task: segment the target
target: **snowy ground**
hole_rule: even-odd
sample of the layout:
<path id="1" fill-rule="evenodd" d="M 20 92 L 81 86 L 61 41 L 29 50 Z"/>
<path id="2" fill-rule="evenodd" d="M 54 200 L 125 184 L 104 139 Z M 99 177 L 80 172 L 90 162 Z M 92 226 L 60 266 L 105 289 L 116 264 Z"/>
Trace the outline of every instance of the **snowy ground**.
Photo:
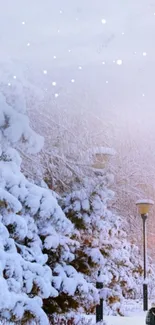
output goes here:
<path id="1" fill-rule="evenodd" d="M 143 306 L 142 301 L 137 301 L 130 300 L 126 301 L 126 306 L 124 306 L 126 316 L 127 315 L 129 315 L 125 317 L 113 316 L 104 316 L 104 320 L 106 321 L 106 325 L 141 325 L 145 324 L 146 314 L 146 312 L 143 312 Z M 151 302 L 149 302 L 149 309 L 151 306 Z"/>
<path id="2" fill-rule="evenodd" d="M 145 324 L 146 313 L 142 313 L 142 314 L 135 316 L 124 317 L 110 316 L 105 316 L 104 319 L 106 321 L 106 325 L 141 325 Z"/>
<path id="3" fill-rule="evenodd" d="M 104 316 L 104 320 L 106 324 L 107 325 L 144 325 L 145 323 L 146 316 L 146 312 L 143 312 L 143 308 L 142 301 L 139 301 L 127 300 L 125 306 L 124 305 L 125 314 L 129 316 L 122 317 L 118 316 Z M 151 306 L 151 302 L 149 302 L 149 309 Z M 93 321 L 95 325 L 95 318 Z"/>

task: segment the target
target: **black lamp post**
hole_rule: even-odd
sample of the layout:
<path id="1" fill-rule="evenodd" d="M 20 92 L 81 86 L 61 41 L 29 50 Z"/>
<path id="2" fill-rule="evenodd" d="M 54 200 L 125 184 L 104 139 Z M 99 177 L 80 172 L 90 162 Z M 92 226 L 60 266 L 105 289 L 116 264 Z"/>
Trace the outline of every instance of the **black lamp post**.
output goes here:
<path id="1" fill-rule="evenodd" d="M 96 307 L 96 323 L 101 322 L 103 319 L 103 298 L 100 297 L 100 302 Z M 96 283 L 96 288 L 100 290 L 103 289 L 103 283 L 99 278 L 98 281 Z M 98 273 L 98 278 L 100 275 L 100 270 Z"/>
<path id="2" fill-rule="evenodd" d="M 91 159 L 91 167 L 95 170 L 100 171 L 105 169 L 107 162 L 111 156 L 115 155 L 115 151 L 110 148 L 98 147 L 99 148 L 95 148 L 90 151 L 89 152 L 89 159 Z M 99 304 L 96 307 L 96 323 L 103 321 L 103 299 L 100 295 L 100 300 Z M 98 274 L 98 278 L 96 283 L 96 287 L 99 291 L 99 295 L 100 294 L 100 290 L 103 289 L 103 283 L 100 278 L 100 274 L 101 272 L 99 270 Z"/>
<path id="3" fill-rule="evenodd" d="M 144 267 L 144 274 L 143 291 L 143 310 L 146 311 L 148 310 L 148 289 L 146 280 L 147 278 L 147 253 L 146 246 L 147 248 L 146 231 L 146 222 L 149 210 L 150 210 L 150 207 L 155 203 L 151 200 L 140 200 L 136 202 L 136 204 L 137 206 L 143 222 L 143 249 Z"/>

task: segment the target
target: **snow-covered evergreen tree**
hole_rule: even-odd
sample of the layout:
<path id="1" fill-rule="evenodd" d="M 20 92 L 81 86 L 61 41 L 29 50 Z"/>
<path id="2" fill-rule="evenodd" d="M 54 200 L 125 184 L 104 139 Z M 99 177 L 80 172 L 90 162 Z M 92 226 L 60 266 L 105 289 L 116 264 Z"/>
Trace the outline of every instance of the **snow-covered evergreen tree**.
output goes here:
<path id="1" fill-rule="evenodd" d="M 143 273 L 141 257 L 139 250 L 135 245 L 128 242 L 125 227 L 125 225 L 122 218 L 113 213 L 108 207 L 110 200 L 113 198 L 114 194 L 109 188 L 113 181 L 113 178 L 105 167 L 105 169 L 94 172 L 94 177 L 88 180 L 81 190 L 76 191 L 66 196 L 62 205 L 67 217 L 74 223 L 77 230 L 80 243 L 80 247 L 76 252 L 76 257 L 72 264 L 77 270 L 85 275 L 86 279 L 91 280 L 94 284 L 97 279 L 103 282 L 104 286 L 104 289 L 102 293 L 104 297 L 104 309 L 108 313 L 116 314 L 121 312 L 121 303 L 123 298 L 134 298 L 140 295 L 142 283 L 142 275 Z M 101 271 L 101 275 L 99 279 L 98 278 L 98 271 Z M 151 267 L 149 267 L 149 273 L 152 273 Z"/>
<path id="2" fill-rule="evenodd" d="M 36 324 L 48 324 L 48 319 L 43 309 L 52 312 L 57 311 L 61 312 L 65 309 L 78 308 L 78 303 L 84 302 L 89 305 L 94 304 L 98 297 L 94 287 L 85 280 L 70 264 L 73 261 L 75 248 L 79 244 L 72 238 L 74 235 L 74 229 L 72 224 L 65 216 L 58 204 L 54 193 L 46 188 L 42 188 L 28 181 L 21 172 L 20 168 L 21 164 L 21 159 L 16 149 L 19 145 L 22 150 L 26 149 L 29 154 L 38 152 L 41 148 L 43 144 L 43 139 L 39 136 L 30 128 L 29 121 L 25 114 L 26 112 L 26 106 L 24 98 L 22 85 L 20 83 L 20 92 L 17 83 L 9 88 L 8 92 L 4 86 L 0 94 L 0 293 L 0 317 L 10 320 L 19 321 L 24 324 L 31 319 L 35 319 Z M 50 267 L 47 264 L 48 257 L 46 253 L 48 253 L 49 259 L 48 263 Z"/>

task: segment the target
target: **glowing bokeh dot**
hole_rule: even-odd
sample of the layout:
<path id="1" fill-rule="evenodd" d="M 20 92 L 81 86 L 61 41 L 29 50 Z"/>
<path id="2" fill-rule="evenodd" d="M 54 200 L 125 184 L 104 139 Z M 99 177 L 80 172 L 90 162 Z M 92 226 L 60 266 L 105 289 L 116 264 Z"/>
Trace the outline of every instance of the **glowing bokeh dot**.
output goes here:
<path id="1" fill-rule="evenodd" d="M 30 43 L 27 43 L 27 47 L 31 46 L 30 45 Z"/>
<path id="2" fill-rule="evenodd" d="M 103 61 L 102 64 L 105 65 L 105 61 Z"/>
<path id="3" fill-rule="evenodd" d="M 43 70 L 43 72 L 46 76 L 47 73 L 47 70 Z"/>
<path id="4" fill-rule="evenodd" d="M 107 84 L 110 82 L 106 81 L 106 85 Z"/>
<path id="5" fill-rule="evenodd" d="M 54 54 L 53 59 L 56 59 L 56 56 Z"/>
<path id="6" fill-rule="evenodd" d="M 8 83 L 8 86 L 11 86 L 11 83 Z"/>
<path id="7" fill-rule="evenodd" d="M 58 93 L 55 93 L 54 97 L 55 96 L 56 99 L 59 95 Z"/>
<path id="8" fill-rule="evenodd" d="M 18 78 L 14 75 L 13 78 L 14 79 Z"/>
<path id="9" fill-rule="evenodd" d="M 101 20 L 102 24 L 106 24 L 106 20 L 104 19 Z"/>
<path id="10" fill-rule="evenodd" d="M 52 82 L 52 86 L 56 86 L 56 82 L 54 82 L 56 81 Z"/>
<path id="11" fill-rule="evenodd" d="M 82 67 L 80 66 L 77 68 L 80 70 L 82 70 Z"/>
<path id="12" fill-rule="evenodd" d="M 121 59 L 119 59 L 116 61 L 117 65 L 122 65 L 122 63 L 123 63 Z"/>
<path id="13" fill-rule="evenodd" d="M 143 52 L 143 56 L 146 56 L 148 54 L 145 52 Z"/>
<path id="14" fill-rule="evenodd" d="M 75 79 L 71 79 L 71 82 L 74 83 L 75 81 Z"/>

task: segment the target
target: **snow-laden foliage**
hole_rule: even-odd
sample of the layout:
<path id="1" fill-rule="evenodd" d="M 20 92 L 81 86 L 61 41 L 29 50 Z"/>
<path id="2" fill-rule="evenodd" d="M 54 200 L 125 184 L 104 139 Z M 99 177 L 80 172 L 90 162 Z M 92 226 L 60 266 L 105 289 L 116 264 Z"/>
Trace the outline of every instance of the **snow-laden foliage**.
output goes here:
<path id="1" fill-rule="evenodd" d="M 37 153 L 42 147 L 43 143 L 43 139 L 39 136 L 30 128 L 29 121 L 25 114 L 26 110 L 26 106 L 21 99 L 23 89 L 20 86 L 20 90 L 16 97 L 14 93 L 16 89 L 12 88 L 8 94 L 4 90 L 0 94 L 0 289 L 1 293 L 0 298 L 0 316 L 13 322 L 20 321 L 24 324 L 30 319 L 34 318 L 37 324 L 49 324 L 48 319 L 43 309 L 47 310 L 46 300 L 50 297 L 50 312 L 63 309 L 64 300 L 62 300 L 64 296 L 74 302 L 74 298 L 77 294 L 85 303 L 94 304 L 98 297 L 94 287 L 90 284 L 69 264 L 74 258 L 74 251 L 78 244 L 73 238 L 74 230 L 72 223 L 65 216 L 57 202 L 54 193 L 46 188 L 42 188 L 30 182 L 20 171 L 21 159 L 16 149 L 16 145 L 24 147 L 30 153 Z M 18 95 L 20 95 L 20 104 L 18 105 Z M 49 260 L 50 268 L 47 264 L 48 256 L 49 254 Z M 12 100 L 10 98 L 11 94 L 15 96 Z"/>
<path id="2" fill-rule="evenodd" d="M 108 188 L 111 179 L 106 170 L 101 174 L 98 170 L 98 176 L 92 180 L 87 180 L 87 186 L 66 196 L 63 204 L 63 208 L 67 216 L 75 225 L 78 232 L 78 237 L 80 241 L 80 247 L 76 252 L 76 258 L 72 264 L 77 270 L 85 275 L 85 277 L 95 283 L 96 280 L 103 282 L 105 288 L 101 291 L 101 295 L 104 299 L 104 312 L 114 314 L 121 313 L 121 305 L 123 298 L 135 298 L 140 295 L 142 284 L 142 277 L 143 271 L 141 258 L 139 250 L 135 245 L 128 242 L 125 227 L 123 220 L 108 208 L 109 200 L 113 198 L 114 193 Z M 150 266 L 147 274 L 152 274 L 152 270 Z M 99 270 L 101 273 L 100 278 L 97 277 Z"/>
<path id="3" fill-rule="evenodd" d="M 81 314 L 75 313 L 76 312 L 72 312 L 64 315 L 57 315 L 55 314 L 50 317 L 50 324 L 53 325 L 95 325 L 96 323 L 94 317 L 89 316 Z M 102 322 L 102 324 L 97 324 L 100 325 L 106 325 L 106 324 Z"/>

